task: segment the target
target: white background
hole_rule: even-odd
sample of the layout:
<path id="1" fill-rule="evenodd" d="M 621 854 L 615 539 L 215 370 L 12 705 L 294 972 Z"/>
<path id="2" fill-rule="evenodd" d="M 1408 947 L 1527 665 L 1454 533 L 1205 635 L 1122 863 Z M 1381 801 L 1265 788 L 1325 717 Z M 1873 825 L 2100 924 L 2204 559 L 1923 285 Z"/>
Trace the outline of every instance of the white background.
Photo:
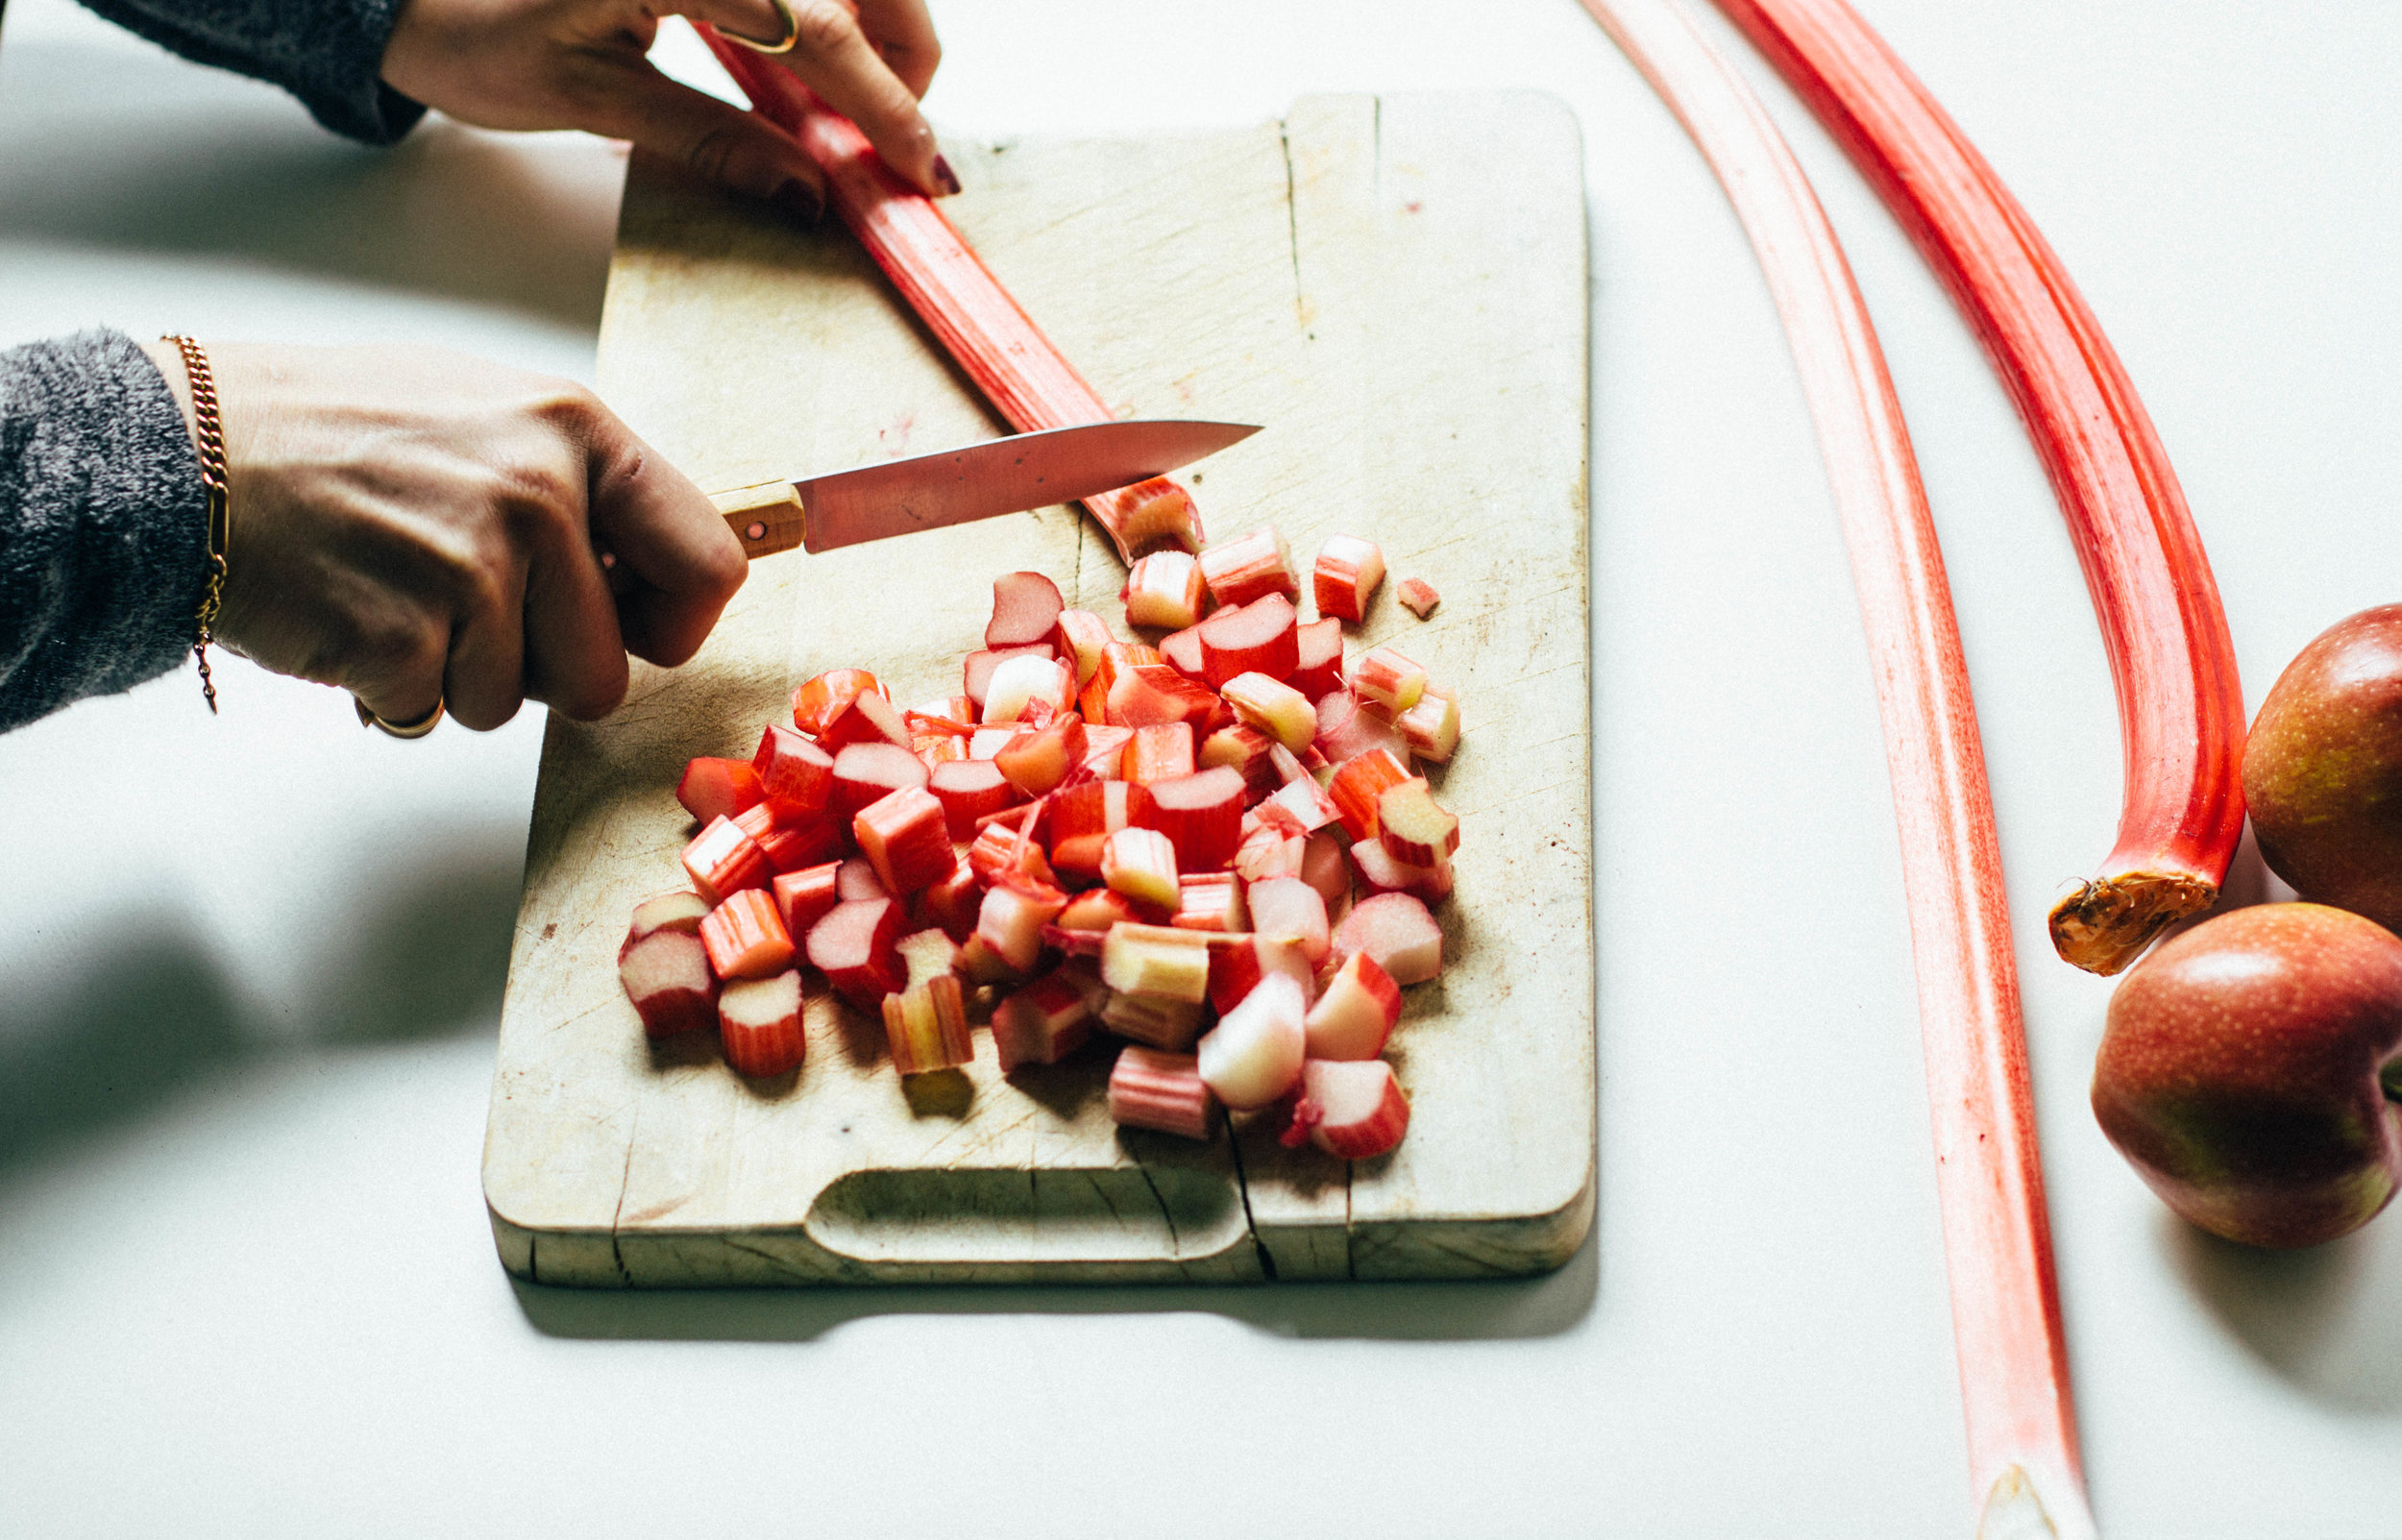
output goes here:
<path id="1" fill-rule="evenodd" d="M 1875 708 L 1842 551 L 1794 374 L 1751 256 L 1709 176 L 1635 74 L 1573 3 L 947 3 L 937 11 L 949 54 L 928 108 L 948 134 L 1109 134 L 1261 119 L 1309 91 L 1522 86 L 1558 93 L 1583 123 L 1593 258 L 1593 571 L 1600 1194 L 1594 1238 L 1559 1275 L 1504 1285 L 609 1296 L 514 1287 L 493 1259 L 477 1180 L 485 1101 L 540 723 L 396 745 L 360 732 L 342 697 L 222 663 L 223 720 L 208 719 L 188 671 L 0 740 L 0 1533 L 32 1535 L 821 1534 L 1930 1535 L 1971 1528 L 1904 920 Z M 2311 634 L 2396 590 L 2401 11 L 2357 4 L 1867 0 L 1862 8 L 2020 193 L 2104 321 L 2173 455 L 2217 567 L 2253 704 Z M 2108 987 L 2050 958 L 2041 914 L 2108 846 L 2120 779 L 2113 698 L 2079 575 L 2035 459 L 1965 329 L 1872 198 L 1746 54 L 1820 186 L 1883 331 L 1945 540 L 1993 768 L 2095 1509 L 2116 1537 L 2402 1535 L 2402 1217 L 2305 1256 L 2243 1253 L 2172 1223 L 2097 1135 L 2084 1094 Z M 333 140 L 274 90 L 178 62 L 56 0 L 12 0 L 0 51 L 0 345 L 100 324 L 232 338 L 429 340 L 588 379 L 621 158 L 570 135 L 509 140 L 433 122 L 388 153 Z"/>

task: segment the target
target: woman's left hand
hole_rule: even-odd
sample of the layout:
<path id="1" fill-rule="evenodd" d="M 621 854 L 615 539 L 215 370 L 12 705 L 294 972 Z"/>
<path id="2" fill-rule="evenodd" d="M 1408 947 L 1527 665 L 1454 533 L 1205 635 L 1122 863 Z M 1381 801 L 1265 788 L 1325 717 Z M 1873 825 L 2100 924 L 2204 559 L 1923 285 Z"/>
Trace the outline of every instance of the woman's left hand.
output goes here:
<path id="1" fill-rule="evenodd" d="M 383 57 L 381 78 L 397 91 L 467 123 L 503 130 L 578 129 L 632 141 L 741 192 L 779 202 L 811 217 L 823 206 L 822 176 L 799 146 L 765 119 L 667 78 L 647 60 L 661 13 L 681 13 L 740 37 L 770 42 L 786 36 L 788 13 L 797 32 L 793 49 L 775 59 L 861 129 L 890 166 L 930 196 L 959 190 L 917 105 L 940 61 L 940 47 L 922 0 L 404 0 Z"/>

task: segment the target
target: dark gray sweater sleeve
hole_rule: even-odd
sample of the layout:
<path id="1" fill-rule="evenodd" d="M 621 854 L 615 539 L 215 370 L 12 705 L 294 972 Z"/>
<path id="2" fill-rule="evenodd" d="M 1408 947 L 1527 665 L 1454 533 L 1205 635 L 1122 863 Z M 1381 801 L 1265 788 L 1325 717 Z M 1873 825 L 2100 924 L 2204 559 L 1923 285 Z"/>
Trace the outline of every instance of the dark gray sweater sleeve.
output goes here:
<path id="1" fill-rule="evenodd" d="M 184 416 L 158 369 L 131 338 L 119 332 L 95 330 L 0 352 L 0 731 L 21 725 L 82 697 L 126 689 L 177 667 L 188 654 L 207 572 L 206 498 Z"/>
<path id="2" fill-rule="evenodd" d="M 324 126 L 370 143 L 392 143 L 415 124 L 425 109 L 380 83 L 380 63 L 403 0 L 84 0 L 91 11 L 190 60 L 270 82 L 293 92 Z"/>

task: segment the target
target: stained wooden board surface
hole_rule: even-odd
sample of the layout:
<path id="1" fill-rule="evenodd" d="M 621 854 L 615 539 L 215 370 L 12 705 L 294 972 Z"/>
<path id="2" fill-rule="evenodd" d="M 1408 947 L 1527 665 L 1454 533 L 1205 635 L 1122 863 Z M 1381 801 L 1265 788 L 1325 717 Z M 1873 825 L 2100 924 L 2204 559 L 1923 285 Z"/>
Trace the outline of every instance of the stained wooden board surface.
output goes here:
<path id="1" fill-rule="evenodd" d="M 960 655 L 979 645 L 995 573 L 1031 567 L 1122 629 L 1121 567 L 1099 531 L 1063 508 L 760 565 L 698 660 L 674 672 L 638 668 L 628 704 L 599 725 L 551 721 L 540 773 L 488 1131 L 484 1187 L 503 1265 L 540 1283 L 615 1286 L 901 1282 L 1189 1281 L 1494 1276 L 1556 1266 L 1581 1241 L 1592 1215 L 1594 1107 L 1586 552 L 1586 260 L 1580 141 L 1571 114 L 1542 95 L 1466 93 L 1303 99 L 1281 123 L 1178 137 L 946 146 L 968 190 L 944 208 L 1030 312 L 1114 405 L 1268 425 L 1189 477 L 1213 536 L 1279 526 L 1303 568 L 1330 532 L 1379 540 L 1393 572 L 1347 650 L 1392 642 L 1459 691 L 1465 729 L 1459 753 L 1432 776 L 1463 826 L 1441 979 L 1410 990 L 1390 1055 L 1414 1108 L 1409 1139 L 1389 1157 L 1348 1164 L 1239 1128 L 1208 1145 L 1112 1125 L 1102 1103 L 1109 1050 L 1003 1079 L 985 1032 L 968 1070 L 902 1083 L 888 1064 L 880 1019 L 813 999 L 806 1064 L 775 1083 L 746 1083 L 705 1043 L 646 1044 L 613 963 L 631 905 L 682 880 L 676 858 L 690 829 L 672 789 L 693 754 L 748 755 L 797 682 L 830 666 L 871 667 L 904 702 L 956 691 Z M 650 442 L 708 487 L 817 473 L 990 436 L 1000 428 L 841 231 L 802 232 L 637 158 L 630 173 L 600 338 L 600 390 Z M 1401 576 L 1430 580 L 1445 600 L 1421 623 L 1391 598 Z"/>

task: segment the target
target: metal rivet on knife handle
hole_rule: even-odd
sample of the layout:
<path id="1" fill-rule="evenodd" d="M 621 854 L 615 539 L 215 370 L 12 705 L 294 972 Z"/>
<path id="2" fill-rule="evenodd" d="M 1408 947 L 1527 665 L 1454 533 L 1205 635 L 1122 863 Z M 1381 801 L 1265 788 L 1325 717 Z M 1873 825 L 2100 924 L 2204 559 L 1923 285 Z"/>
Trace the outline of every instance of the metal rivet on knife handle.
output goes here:
<path id="1" fill-rule="evenodd" d="M 805 512 L 795 486 L 788 479 L 707 494 L 744 548 L 748 557 L 753 559 L 802 547 L 805 535 Z"/>

